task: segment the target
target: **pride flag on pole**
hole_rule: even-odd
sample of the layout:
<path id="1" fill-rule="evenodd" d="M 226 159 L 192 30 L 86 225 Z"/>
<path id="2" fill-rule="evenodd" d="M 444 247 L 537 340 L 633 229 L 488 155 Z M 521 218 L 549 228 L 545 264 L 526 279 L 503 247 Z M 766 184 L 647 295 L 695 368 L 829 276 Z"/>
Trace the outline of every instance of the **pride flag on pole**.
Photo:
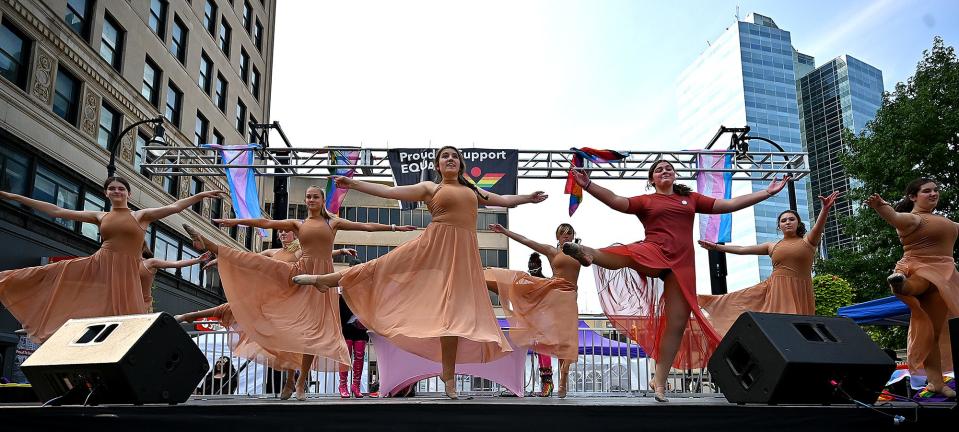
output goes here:
<path id="1" fill-rule="evenodd" d="M 263 217 L 259 205 L 260 199 L 252 168 L 226 168 L 226 177 L 230 189 L 233 208 L 237 218 L 246 219 L 253 219 Z M 260 147 L 255 144 L 251 144 L 228 146 L 217 144 L 203 144 L 199 147 L 218 150 L 222 161 L 227 165 L 253 165 L 254 155 L 254 150 Z M 262 237 L 268 237 L 268 232 L 260 227 L 259 232 Z"/>
<path id="2" fill-rule="evenodd" d="M 341 205 L 349 189 L 337 188 L 332 180 L 327 182 L 326 189 L 326 207 L 331 214 L 337 214 Z M 359 158 L 360 150 L 330 150 L 330 161 L 337 165 L 356 165 Z M 332 174 L 347 177 L 353 177 L 356 168 L 336 168 Z"/>
<path id="3" fill-rule="evenodd" d="M 628 157 L 629 153 L 621 153 L 616 151 L 595 149 L 585 147 L 580 149 L 574 148 L 569 149 L 573 152 L 572 168 L 583 168 L 585 159 L 595 163 L 607 163 L 624 159 Z M 571 171 L 567 178 L 564 193 L 570 195 L 569 208 L 569 215 L 572 216 L 578 208 L 583 199 L 583 190 L 575 181 Z"/>
<path id="4" fill-rule="evenodd" d="M 731 241 L 731 232 L 732 214 L 699 214 L 700 230 L 700 239 L 716 243 L 727 243 Z M 696 177 L 698 193 L 714 198 L 731 199 L 732 177 L 732 172 L 699 172 Z M 732 165 L 732 155 L 727 152 L 712 154 L 698 154 L 697 163 L 700 169 L 730 169 Z"/>

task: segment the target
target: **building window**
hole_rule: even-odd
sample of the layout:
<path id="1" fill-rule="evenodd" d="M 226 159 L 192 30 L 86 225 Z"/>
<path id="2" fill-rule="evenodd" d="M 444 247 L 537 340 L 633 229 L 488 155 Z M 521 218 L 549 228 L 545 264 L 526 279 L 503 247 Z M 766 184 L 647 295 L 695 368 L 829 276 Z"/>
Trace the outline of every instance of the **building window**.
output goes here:
<path id="1" fill-rule="evenodd" d="M 252 250 L 253 243 L 253 239 L 255 234 L 255 229 L 252 227 L 247 227 L 245 228 L 246 232 L 246 236 L 244 244 L 245 248 L 249 250 Z"/>
<path id="2" fill-rule="evenodd" d="M 25 155 L 16 152 L 6 144 L 0 147 L 0 190 L 23 195 L 27 194 L 27 180 L 29 164 L 29 158 Z"/>
<path id="3" fill-rule="evenodd" d="M 38 165 L 32 194 L 32 198 L 54 204 L 64 209 L 77 210 L 79 194 L 79 185 L 55 173 L 43 165 Z M 76 226 L 76 222 L 64 219 L 50 217 L 40 212 L 35 212 L 40 216 L 63 226 L 73 231 Z"/>
<path id="4" fill-rule="evenodd" d="M 147 171 L 142 168 L 142 164 L 149 160 L 145 148 L 150 138 L 142 132 L 138 131 L 136 136 L 134 158 L 134 169 L 144 175 L 147 175 Z"/>
<path id="5" fill-rule="evenodd" d="M 252 70 L 250 81 L 250 89 L 255 99 L 259 101 L 260 97 L 259 98 L 260 86 L 260 73 L 258 69 L 254 66 Z"/>
<path id="6" fill-rule="evenodd" d="M 117 71 L 121 70 L 124 33 L 114 19 L 108 15 L 105 15 L 101 38 L 100 53 L 101 57 L 111 65 Z"/>
<path id="7" fill-rule="evenodd" d="M 86 211 L 106 211 L 106 203 L 104 198 L 93 194 L 88 191 L 84 193 L 83 210 Z M 95 241 L 100 241 L 100 234 L 98 226 L 96 224 L 86 223 L 81 223 L 81 234 Z"/>
<path id="8" fill-rule="evenodd" d="M 258 142 L 256 130 L 255 129 L 251 127 L 249 131 L 249 142 L 254 143 Z M 249 119 L 249 123 L 256 124 L 257 124 L 257 122 L 256 118 L 251 115 L 250 115 Z"/>
<path id="9" fill-rule="evenodd" d="M 182 103 L 182 98 L 183 94 L 172 82 L 168 84 L 166 103 L 165 117 L 173 124 L 179 128 L 180 124 L 180 118 Z"/>
<path id="10" fill-rule="evenodd" d="M 204 8 L 204 13 L 203 22 L 204 26 L 211 35 L 215 35 L 216 25 L 216 21 L 217 7 L 214 1 L 210 0 L 206 0 Z"/>
<path id="11" fill-rule="evenodd" d="M 152 60 L 147 57 L 145 60 L 143 76 L 143 80 L 141 88 L 141 93 L 153 106 L 158 106 L 158 90 L 160 78 L 159 68 Z"/>
<path id="12" fill-rule="evenodd" d="M 208 138 L 207 134 L 209 122 L 202 114 L 198 112 L 197 115 L 195 125 L 194 144 L 197 146 L 208 143 Z"/>
<path id="13" fill-rule="evenodd" d="M 222 75 L 218 73 L 217 78 L 214 97 L 214 101 L 218 108 L 224 113 L 226 112 L 226 108 L 227 90 L 228 84 L 226 80 Z"/>
<path id="14" fill-rule="evenodd" d="M 220 144 L 220 145 L 224 144 L 224 138 L 215 128 L 212 133 L 213 137 L 213 144 Z"/>
<path id="15" fill-rule="evenodd" d="M 235 240 L 237 239 L 238 235 L 238 227 L 239 226 L 235 225 L 229 228 L 229 236 Z M 231 208 L 228 213 L 228 218 L 233 219 L 237 218 L 236 217 L 235 211 Z"/>
<path id="16" fill-rule="evenodd" d="M 90 14 L 93 12 L 92 1 L 88 0 L 68 0 L 64 20 L 69 27 L 77 34 L 85 40 L 88 39 L 89 32 Z"/>
<path id="17" fill-rule="evenodd" d="M 199 69 L 198 84 L 205 94 L 209 94 L 211 89 L 213 66 L 212 60 L 207 55 L 205 52 L 201 52 L 200 65 Z"/>
<path id="18" fill-rule="evenodd" d="M 166 175 L 161 177 L 162 179 L 162 183 L 161 187 L 166 193 L 176 198 L 179 194 L 179 177 L 177 176 Z"/>
<path id="19" fill-rule="evenodd" d="M 79 103 L 80 85 L 80 81 L 62 66 L 58 69 L 55 84 L 53 102 L 53 111 L 59 116 L 72 125 L 76 125 Z"/>
<path id="20" fill-rule="evenodd" d="M 148 21 L 149 26 L 161 39 L 165 39 L 165 34 L 167 10 L 167 1 L 163 0 L 151 0 L 150 11 L 150 15 Z"/>
<path id="21" fill-rule="evenodd" d="M 29 64 L 30 46 L 30 40 L 26 38 L 22 32 L 5 20 L 0 24 L 0 75 L 24 90 L 26 83 L 26 75 Z"/>
<path id="22" fill-rule="evenodd" d="M 252 19 L 253 21 L 252 12 L 252 7 L 248 1 L 244 1 L 242 12 L 242 22 L 243 26 L 249 34 L 252 30 Z"/>
<path id="23" fill-rule="evenodd" d="M 245 50 L 241 48 L 240 61 L 239 66 L 241 79 L 245 82 L 247 82 L 249 73 L 250 63 L 250 56 Z"/>
<path id="24" fill-rule="evenodd" d="M 109 146 L 113 141 L 119 130 L 120 118 L 120 113 L 104 102 L 101 106 L 100 115 L 98 135 L 98 144 L 105 149 L 109 149 Z"/>
<path id="25" fill-rule="evenodd" d="M 263 35 L 263 31 L 264 29 L 262 24 L 259 19 L 256 19 L 254 28 L 253 37 L 254 44 L 258 51 L 262 51 Z"/>
<path id="26" fill-rule="evenodd" d="M 190 186 L 189 195 L 197 195 L 203 191 L 203 182 L 196 177 L 190 177 Z M 202 207 L 203 201 L 201 200 L 191 206 L 192 210 L 200 215 L 202 212 Z"/>
<path id="27" fill-rule="evenodd" d="M 179 60 L 181 64 L 185 64 L 188 35 L 188 30 L 179 17 L 175 15 L 171 33 L 172 35 L 169 47 L 169 51 Z"/>
<path id="28" fill-rule="evenodd" d="M 218 219 L 222 218 L 222 214 L 223 198 L 214 198 L 211 200 L 211 204 L 210 219 Z"/>
<path id="29" fill-rule="evenodd" d="M 181 278 L 198 286 L 202 286 L 202 272 L 199 264 L 195 264 L 188 267 L 184 267 L 180 269 L 180 274 Z M 187 246 L 183 246 L 182 251 L 182 259 L 186 260 L 198 258 L 201 254 L 197 251 Z"/>
<path id="30" fill-rule="evenodd" d="M 221 19 L 221 25 L 218 38 L 219 46 L 222 52 L 229 58 L 230 50 L 231 28 L 225 19 Z"/>
<path id="31" fill-rule="evenodd" d="M 173 261 L 177 261 L 179 258 L 179 243 L 175 237 L 163 231 L 157 230 L 155 239 L 153 252 L 155 257 L 162 260 Z M 163 269 L 171 274 L 175 274 L 176 269 L 172 268 Z"/>
<path id="32" fill-rule="evenodd" d="M 243 135 L 245 131 L 246 115 L 246 106 L 239 100 L 237 101 L 236 110 L 235 127 L 238 132 Z"/>

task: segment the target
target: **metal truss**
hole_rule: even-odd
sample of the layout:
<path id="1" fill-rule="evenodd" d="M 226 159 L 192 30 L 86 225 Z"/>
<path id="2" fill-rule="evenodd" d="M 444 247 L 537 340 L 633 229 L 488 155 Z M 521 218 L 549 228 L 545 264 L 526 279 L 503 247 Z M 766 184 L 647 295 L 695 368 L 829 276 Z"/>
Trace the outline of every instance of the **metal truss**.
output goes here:
<path id="1" fill-rule="evenodd" d="M 334 169 L 355 168 L 359 170 L 357 176 L 363 178 L 393 177 L 387 156 L 388 148 L 328 147 L 321 148 L 261 147 L 249 150 L 255 152 L 254 163 L 250 165 L 231 165 L 231 161 L 221 161 L 216 150 L 202 148 L 157 145 L 143 147 L 149 153 L 149 162 L 141 165 L 152 175 L 177 176 L 223 176 L 225 168 L 252 168 L 258 176 L 297 177 L 328 176 Z M 669 161 L 676 168 L 678 180 L 693 180 L 698 172 L 731 172 L 733 180 L 760 180 L 789 174 L 795 181 L 809 174 L 808 155 L 802 152 L 739 150 L 721 151 L 734 156 L 731 169 L 697 167 L 697 155 L 706 153 L 717 155 L 718 151 L 629 151 L 629 158 L 619 161 L 597 164 L 586 162 L 585 170 L 595 179 L 647 179 L 647 173 L 653 162 L 662 159 Z M 572 164 L 573 152 L 558 150 L 518 150 L 518 177 L 524 179 L 565 179 Z M 330 150 L 359 150 L 361 155 L 357 165 L 336 164 L 330 157 Z"/>

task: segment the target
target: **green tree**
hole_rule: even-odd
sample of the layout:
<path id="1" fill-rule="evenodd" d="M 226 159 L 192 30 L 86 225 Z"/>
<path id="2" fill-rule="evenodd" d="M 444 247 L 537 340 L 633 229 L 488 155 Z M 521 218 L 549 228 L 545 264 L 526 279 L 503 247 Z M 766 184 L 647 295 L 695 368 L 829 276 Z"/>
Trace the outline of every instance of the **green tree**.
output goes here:
<path id="1" fill-rule="evenodd" d="M 844 138 L 846 145 L 843 161 L 847 174 L 861 183 L 848 194 L 851 201 L 860 203 L 872 193 L 878 193 L 891 202 L 901 199 L 906 183 L 920 176 L 935 178 L 941 188 L 938 211 L 956 221 L 959 214 L 959 64 L 953 47 L 944 46 L 943 39 L 936 37 L 931 50 L 925 51 L 914 75 L 904 83 L 898 83 L 893 91 L 884 93 L 882 105 L 875 117 L 857 136 L 846 131 Z M 866 206 L 855 214 L 841 220 L 845 232 L 856 239 L 856 248 L 830 248 L 828 260 L 820 260 L 816 265 L 817 272 L 837 275 L 849 281 L 853 288 L 855 302 L 862 302 L 890 294 L 885 280 L 902 254 L 902 248 L 895 231 Z"/>
<path id="2" fill-rule="evenodd" d="M 840 307 L 851 304 L 853 299 L 853 291 L 849 283 L 843 279 L 834 275 L 827 274 L 823 275 L 817 275 L 813 280 L 813 288 L 815 296 L 816 308 L 816 314 L 822 316 L 835 316 Z"/>

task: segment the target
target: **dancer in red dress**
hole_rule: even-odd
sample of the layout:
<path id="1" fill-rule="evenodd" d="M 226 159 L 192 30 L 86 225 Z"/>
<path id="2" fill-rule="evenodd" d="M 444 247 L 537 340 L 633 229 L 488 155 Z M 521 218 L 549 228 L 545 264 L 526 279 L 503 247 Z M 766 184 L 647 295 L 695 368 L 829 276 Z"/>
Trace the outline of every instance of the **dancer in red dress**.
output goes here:
<path id="1" fill-rule="evenodd" d="M 910 370 L 914 372 L 924 369 L 928 380 L 927 390 L 949 397 L 956 397 L 956 392 L 944 384 L 943 371 L 950 369 L 951 357 L 947 322 L 947 318 L 959 316 L 959 275 L 953 255 L 956 242 L 959 237 L 959 224 L 934 213 L 939 201 L 939 186 L 934 180 L 927 178 L 918 178 L 907 185 L 905 197 L 894 207 L 874 193 L 866 202 L 879 216 L 896 229 L 903 246 L 904 253 L 888 281 L 893 293 L 909 307 L 911 312 L 908 331 L 907 360 Z"/>
<path id="2" fill-rule="evenodd" d="M 146 313 L 146 309 L 140 281 L 142 250 L 146 228 L 150 223 L 181 211 L 208 197 L 225 196 L 223 191 L 207 191 L 177 201 L 167 206 L 133 211 L 127 206 L 130 190 L 128 181 L 120 177 L 110 177 L 104 182 L 103 191 L 112 206 L 110 211 L 80 211 L 61 208 L 53 204 L 6 192 L 0 191 L 0 199 L 12 200 L 52 217 L 98 225 L 102 241 L 100 249 L 91 256 L 56 262 L 48 265 L 11 270 L 0 272 L 0 301 L 20 323 L 33 342 L 42 343 L 69 319 Z"/>
<path id="3" fill-rule="evenodd" d="M 456 362 L 471 363 L 490 362 L 512 351 L 495 317 L 483 275 L 476 232 L 477 204 L 505 207 L 544 201 L 547 196 L 541 192 L 525 195 L 500 195 L 479 190 L 463 177 L 465 166 L 460 152 L 455 147 L 447 146 L 438 150 L 433 162 L 442 179 L 439 184 L 427 181 L 412 185 L 391 187 L 334 175 L 337 187 L 355 189 L 371 195 L 405 201 L 426 201 L 433 220 L 421 235 L 381 257 L 339 272 L 323 275 L 302 275 L 295 278 L 295 283 L 316 285 L 322 292 L 341 285 L 346 303 L 365 326 L 406 351 L 441 363 L 446 395 L 452 399 L 457 398 L 454 376 Z"/>
<path id="4" fill-rule="evenodd" d="M 619 196 L 591 181 L 583 171 L 573 171 L 574 179 L 583 189 L 614 210 L 636 215 L 645 227 L 646 238 L 639 242 L 596 249 L 572 243 L 565 243 L 562 250 L 587 266 L 595 263 L 599 268 L 601 297 L 610 320 L 621 330 L 638 342 L 657 361 L 653 379 L 654 395 L 657 401 L 664 402 L 666 380 L 671 366 L 685 369 L 702 368 L 721 339 L 704 317 L 697 304 L 695 268 L 692 229 L 695 213 L 715 214 L 733 212 L 756 204 L 778 193 L 790 178 L 774 180 L 767 189 L 728 200 L 710 198 L 694 192 L 684 185 L 675 184 L 676 175 L 673 166 L 668 161 L 658 160 L 648 169 L 649 184 L 656 187 L 655 193 L 628 198 Z M 661 294 L 648 278 L 660 278 L 665 282 Z M 690 332 L 684 337 L 688 322 Z M 691 311 L 696 320 L 689 320 Z"/>

